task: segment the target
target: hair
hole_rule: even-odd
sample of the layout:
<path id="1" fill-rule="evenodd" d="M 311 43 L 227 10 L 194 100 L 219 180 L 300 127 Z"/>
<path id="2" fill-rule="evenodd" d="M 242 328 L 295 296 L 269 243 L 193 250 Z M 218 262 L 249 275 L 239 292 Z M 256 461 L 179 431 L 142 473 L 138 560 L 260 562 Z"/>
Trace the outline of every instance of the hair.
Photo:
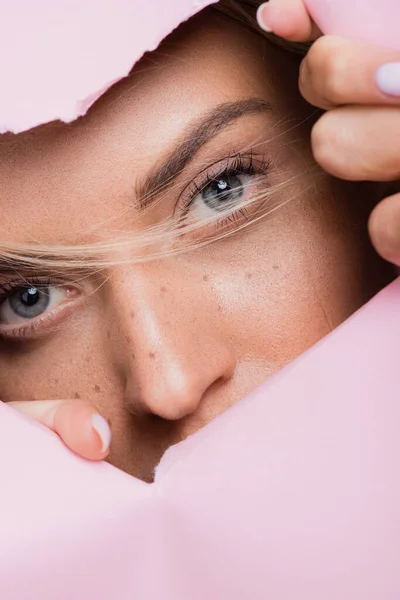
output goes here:
<path id="1" fill-rule="evenodd" d="M 24 244 L 0 241 L 0 261 L 5 265 L 9 264 L 11 270 L 16 269 L 14 265 L 18 265 L 18 273 L 38 272 L 55 274 L 67 270 L 78 271 L 87 269 L 100 271 L 120 264 L 145 262 L 166 257 L 176 253 L 195 249 L 228 235 L 226 230 L 217 235 L 203 236 L 201 241 L 191 239 L 193 233 L 200 228 L 206 228 L 214 222 L 216 218 L 211 219 L 178 227 L 169 220 L 152 227 L 139 234 L 113 235 L 111 240 L 71 245 L 50 246 L 37 243 Z M 308 45 L 283 41 L 272 34 L 261 31 L 256 20 L 256 12 L 261 0 L 221 0 L 209 8 L 210 11 L 221 13 L 233 19 L 260 36 L 264 36 L 269 42 L 278 45 L 300 57 L 307 52 Z M 242 224 L 239 228 L 253 225 L 282 206 L 282 202 L 274 202 L 274 197 L 284 188 L 286 189 L 298 180 L 299 175 L 295 175 L 280 185 L 272 187 L 265 186 L 262 192 L 253 195 L 245 204 L 256 203 L 261 208 L 255 211 L 252 218 Z M 236 205 L 231 214 L 243 208 Z M 290 195 L 284 203 L 293 199 Z M 184 236 L 188 241 L 180 243 Z M 298 191 L 293 193 L 298 195 Z"/>

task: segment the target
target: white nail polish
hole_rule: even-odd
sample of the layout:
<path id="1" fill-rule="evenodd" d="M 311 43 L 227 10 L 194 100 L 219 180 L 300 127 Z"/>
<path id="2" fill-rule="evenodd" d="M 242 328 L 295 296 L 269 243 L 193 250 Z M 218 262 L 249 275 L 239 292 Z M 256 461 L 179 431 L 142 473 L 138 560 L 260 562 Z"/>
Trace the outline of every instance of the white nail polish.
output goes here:
<path id="1" fill-rule="evenodd" d="M 263 29 L 266 32 L 272 32 L 272 29 L 264 22 L 263 15 L 263 10 L 267 3 L 263 3 L 258 7 L 257 12 L 257 20 L 258 24 L 262 30 Z"/>
<path id="2" fill-rule="evenodd" d="M 387 63 L 381 66 L 376 73 L 376 83 L 381 92 L 387 95 L 400 96 L 400 62 L 393 62 L 391 63 Z"/>
<path id="3" fill-rule="evenodd" d="M 106 420 L 101 415 L 97 414 L 93 414 L 91 418 L 91 424 L 92 428 L 96 431 L 100 438 L 102 442 L 102 446 L 101 451 L 103 454 L 109 448 L 111 441 L 111 431 L 109 426 Z"/>

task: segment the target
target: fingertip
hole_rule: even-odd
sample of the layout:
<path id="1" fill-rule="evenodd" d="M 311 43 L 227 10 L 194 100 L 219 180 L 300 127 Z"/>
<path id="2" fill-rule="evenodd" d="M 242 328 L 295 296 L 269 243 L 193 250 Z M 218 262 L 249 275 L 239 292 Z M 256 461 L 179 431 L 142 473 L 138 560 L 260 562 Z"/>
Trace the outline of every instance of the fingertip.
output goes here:
<path id="1" fill-rule="evenodd" d="M 378 253 L 386 260 L 400 267 L 400 194 L 396 194 L 385 199 L 379 203 L 371 213 L 368 225 L 369 234 L 373 245 Z"/>
<path id="2" fill-rule="evenodd" d="M 272 32 L 278 36 L 294 42 L 304 42 L 316 39 L 321 34 L 311 19 L 302 0 L 270 0 L 260 5 L 257 11 L 257 20 L 260 27 L 267 32 Z"/>
<path id="3" fill-rule="evenodd" d="M 77 454 L 82 457 L 91 460 L 102 460 L 108 455 L 111 439 L 111 432 L 108 423 L 101 415 L 96 412 L 94 408 L 90 403 L 83 401 L 70 401 L 61 405 L 54 417 L 54 429 L 68 447 Z"/>

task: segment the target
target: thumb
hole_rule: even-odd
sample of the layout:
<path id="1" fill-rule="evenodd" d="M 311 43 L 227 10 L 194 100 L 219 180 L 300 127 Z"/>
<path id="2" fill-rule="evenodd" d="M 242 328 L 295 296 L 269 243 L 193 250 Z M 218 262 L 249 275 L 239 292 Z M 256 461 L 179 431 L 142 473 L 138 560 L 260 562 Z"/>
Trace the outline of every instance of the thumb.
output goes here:
<path id="1" fill-rule="evenodd" d="M 8 405 L 56 433 L 70 449 L 82 457 L 91 460 L 101 460 L 108 456 L 111 439 L 111 432 L 107 421 L 101 416 L 93 405 L 84 400 L 46 400 L 42 401 L 10 402 Z"/>

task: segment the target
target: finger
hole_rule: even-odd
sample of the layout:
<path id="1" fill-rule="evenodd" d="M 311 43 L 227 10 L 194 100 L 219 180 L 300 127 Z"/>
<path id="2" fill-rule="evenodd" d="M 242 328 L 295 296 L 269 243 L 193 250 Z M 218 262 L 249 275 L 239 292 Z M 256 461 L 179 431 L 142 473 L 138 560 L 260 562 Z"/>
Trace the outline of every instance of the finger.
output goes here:
<path id="1" fill-rule="evenodd" d="M 369 222 L 369 231 L 372 242 L 378 253 L 386 260 L 400 266 L 400 195 L 399 193 L 387 198 L 378 204 L 371 214 Z"/>
<path id="2" fill-rule="evenodd" d="M 391 93 L 395 91 L 396 73 L 396 66 L 400 61 L 400 53 L 382 48 L 351 41 L 333 36 L 324 36 L 315 42 L 309 51 L 301 66 L 299 80 L 300 90 L 306 100 L 313 105 L 325 109 L 340 105 L 353 104 L 359 104 L 400 105 L 400 66 L 398 70 L 398 95 L 386 92 L 390 89 Z"/>
<path id="3" fill-rule="evenodd" d="M 56 400 L 54 401 L 42 401 L 10 402 L 9 405 L 58 434 L 69 448 L 84 458 L 92 460 L 102 460 L 108 455 L 111 438 L 110 429 L 107 422 L 90 403 L 83 400 Z"/>
<path id="4" fill-rule="evenodd" d="M 317 39 L 322 33 L 311 19 L 306 9 L 302 0 L 270 0 L 260 6 L 257 12 L 257 19 L 259 24 L 262 29 L 268 32 L 272 32 L 278 36 L 286 39 L 290 41 L 302 42 L 311 41 Z"/>
<path id="5" fill-rule="evenodd" d="M 392 181 L 400 178 L 400 108 L 390 107 L 371 107 L 349 106 L 334 109 L 324 114 L 313 127 L 311 138 L 313 151 L 315 159 L 327 172 L 342 179 L 357 181 Z"/>

